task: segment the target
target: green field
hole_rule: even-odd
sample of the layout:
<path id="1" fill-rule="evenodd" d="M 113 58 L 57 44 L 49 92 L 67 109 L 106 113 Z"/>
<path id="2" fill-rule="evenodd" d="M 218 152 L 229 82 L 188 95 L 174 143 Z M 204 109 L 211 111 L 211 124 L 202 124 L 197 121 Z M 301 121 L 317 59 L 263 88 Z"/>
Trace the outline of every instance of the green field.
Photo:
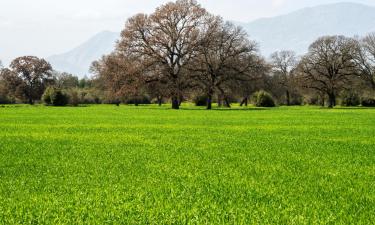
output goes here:
<path id="1" fill-rule="evenodd" d="M 166 107 L 138 107 L 104 105 L 73 108 L 58 108 L 39 106 L 7 106 L 0 109 L 0 224 L 257 224 L 375 224 L 375 110 L 358 108 L 348 109 L 322 109 L 313 107 L 279 108 L 267 110 L 256 108 L 208 111 L 198 108 L 185 106 L 181 111 L 173 111 Z"/>

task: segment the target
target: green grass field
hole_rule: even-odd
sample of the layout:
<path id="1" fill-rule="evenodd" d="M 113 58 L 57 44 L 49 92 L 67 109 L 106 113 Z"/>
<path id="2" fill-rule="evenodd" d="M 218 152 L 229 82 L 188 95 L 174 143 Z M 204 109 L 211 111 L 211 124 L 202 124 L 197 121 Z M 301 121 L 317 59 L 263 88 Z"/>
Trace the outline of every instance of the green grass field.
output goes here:
<path id="1" fill-rule="evenodd" d="M 358 108 L 329 110 L 312 107 L 280 108 L 265 110 L 250 108 L 246 110 L 215 110 L 211 111 L 185 106 L 183 110 L 173 111 L 168 108 L 148 107 L 104 106 L 58 108 L 39 106 L 12 106 L 0 108 L 0 224 L 256 224 L 375 224 L 375 110 Z"/>

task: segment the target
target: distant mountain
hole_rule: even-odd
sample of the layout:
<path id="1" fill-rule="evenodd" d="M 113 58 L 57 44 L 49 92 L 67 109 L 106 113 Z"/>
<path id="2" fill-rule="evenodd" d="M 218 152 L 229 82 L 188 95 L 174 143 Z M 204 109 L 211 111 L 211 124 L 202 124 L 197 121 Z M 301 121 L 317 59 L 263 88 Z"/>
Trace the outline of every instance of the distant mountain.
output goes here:
<path id="1" fill-rule="evenodd" d="M 300 54 L 307 52 L 309 45 L 320 36 L 340 34 L 348 36 L 364 35 L 370 32 L 375 32 L 375 7 L 354 3 L 336 3 L 338 4 L 321 5 L 316 7 L 306 8 L 284 15 L 271 18 L 264 18 L 248 23 L 236 23 L 242 26 L 248 33 L 251 39 L 255 39 L 260 45 L 260 49 L 262 54 L 267 57 L 273 52 L 277 50 L 293 50 Z M 57 70 L 69 72 L 81 76 L 87 74 L 92 61 L 99 59 L 104 54 L 111 52 L 114 48 L 115 42 L 119 37 L 119 33 L 106 31 L 98 34 L 80 46 L 64 54 L 52 56 L 48 59 Z"/>
<path id="2" fill-rule="evenodd" d="M 321 5 L 316 7 L 306 8 L 284 15 L 271 18 L 260 19 L 250 23 L 245 24 L 241 24 L 249 34 L 250 38 L 258 41 L 262 54 L 268 56 L 273 52 L 277 50 L 293 50 L 300 54 L 307 52 L 309 45 L 320 36 L 327 35 L 334 35 L 338 34 L 347 36 L 364 35 L 370 32 L 375 32 L 375 7 L 368 6 L 354 3 L 336 3 L 338 4 Z"/>
<path id="3" fill-rule="evenodd" d="M 92 62 L 100 58 L 102 55 L 110 53 L 114 49 L 116 41 L 119 37 L 119 33 L 107 31 L 104 31 L 99 33 L 81 45 L 77 47 L 72 50 L 62 54 L 52 56 L 47 59 L 52 65 L 55 70 L 60 71 L 68 72 L 82 77 L 89 74 L 89 69 Z"/>

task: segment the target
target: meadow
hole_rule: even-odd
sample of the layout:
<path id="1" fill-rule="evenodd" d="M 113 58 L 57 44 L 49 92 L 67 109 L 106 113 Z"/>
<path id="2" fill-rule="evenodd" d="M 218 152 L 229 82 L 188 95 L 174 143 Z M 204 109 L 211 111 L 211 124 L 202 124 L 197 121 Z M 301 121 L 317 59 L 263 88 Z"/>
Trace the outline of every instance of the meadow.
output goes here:
<path id="1" fill-rule="evenodd" d="M 0 107 L 0 224 L 375 224 L 375 110 L 362 108 L 323 109 L 316 107 L 281 107 L 273 109 L 239 108 L 207 111 L 203 109 L 184 105 L 183 110 L 175 111 L 166 107 L 146 106 L 141 107 L 103 105 L 82 107 L 9 106 Z"/>

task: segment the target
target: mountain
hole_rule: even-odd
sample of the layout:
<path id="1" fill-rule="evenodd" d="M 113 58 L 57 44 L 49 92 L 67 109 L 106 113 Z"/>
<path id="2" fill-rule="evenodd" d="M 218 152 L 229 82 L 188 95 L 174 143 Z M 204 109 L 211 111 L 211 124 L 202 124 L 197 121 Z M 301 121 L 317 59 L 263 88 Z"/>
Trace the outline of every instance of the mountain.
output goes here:
<path id="1" fill-rule="evenodd" d="M 343 35 L 351 37 L 358 35 L 364 35 L 370 32 L 375 32 L 375 7 L 368 6 L 354 3 L 336 3 L 338 4 L 321 5 L 316 7 L 306 8 L 288 14 L 270 18 L 264 18 L 245 24 L 241 24 L 248 33 L 251 39 L 255 39 L 260 44 L 260 48 L 263 55 L 268 56 L 273 52 L 277 50 L 293 50 L 300 54 L 307 52 L 309 45 L 318 38 L 325 35 Z"/>
<path id="2" fill-rule="evenodd" d="M 267 57 L 273 52 L 279 50 L 292 50 L 300 54 L 307 52 L 309 45 L 320 36 L 340 34 L 351 37 L 357 35 L 361 36 L 371 32 L 375 32 L 375 7 L 354 3 L 337 3 L 307 8 L 302 9 L 288 14 L 270 18 L 264 18 L 248 23 L 235 23 L 244 27 L 251 39 L 256 40 L 260 45 L 260 49 L 262 54 Z M 111 52 L 114 48 L 115 42 L 119 38 L 119 33 L 106 31 L 98 34 L 80 46 L 64 54 L 52 56 L 48 59 L 52 64 L 55 69 L 68 72 L 82 76 L 87 74 L 92 61 L 99 59 L 104 54 Z"/>
<path id="3" fill-rule="evenodd" d="M 81 45 L 68 52 L 59 55 L 55 55 L 47 58 L 47 59 L 52 65 L 55 70 L 60 71 L 68 72 L 82 77 L 89 74 L 89 69 L 92 62 L 99 59 L 102 55 L 110 53 L 114 49 L 116 41 L 119 37 L 119 33 L 107 31 L 104 31 L 97 34 Z"/>

